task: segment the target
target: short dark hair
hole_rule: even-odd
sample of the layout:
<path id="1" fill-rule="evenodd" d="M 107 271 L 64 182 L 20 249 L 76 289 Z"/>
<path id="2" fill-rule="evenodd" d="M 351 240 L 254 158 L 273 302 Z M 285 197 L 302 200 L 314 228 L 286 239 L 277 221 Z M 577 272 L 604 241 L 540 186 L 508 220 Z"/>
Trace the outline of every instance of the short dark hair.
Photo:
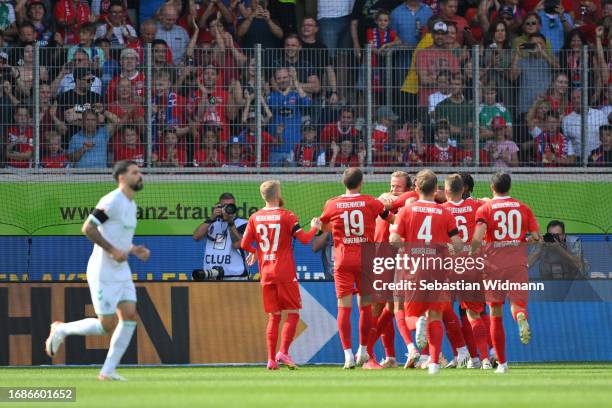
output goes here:
<path id="1" fill-rule="evenodd" d="M 219 202 L 223 200 L 235 200 L 235 198 L 233 194 L 228 192 L 223 192 L 219 197 Z"/>
<path id="2" fill-rule="evenodd" d="M 468 173 L 466 172 L 462 172 L 458 174 L 460 174 L 463 181 L 464 186 L 464 190 L 468 193 L 472 193 L 474 186 L 474 180 L 472 176 Z M 467 192 L 466 190 L 467 187 Z"/>
<path id="3" fill-rule="evenodd" d="M 379 18 L 379 17 L 383 15 L 390 16 L 390 11 L 386 9 L 380 9 L 376 12 L 375 16 L 375 20 Z"/>
<path id="4" fill-rule="evenodd" d="M 346 169 L 343 174 L 343 183 L 347 189 L 352 190 L 358 187 L 362 183 L 363 179 L 363 173 L 361 169 L 355 167 L 351 167 Z"/>
<path id="5" fill-rule="evenodd" d="M 561 227 L 564 235 L 565 233 L 565 225 L 563 221 L 557 220 L 551 220 L 548 224 L 546 229 L 548 233 L 548 231 L 549 229 L 555 227 Z"/>
<path id="6" fill-rule="evenodd" d="M 135 161 L 131 160 L 120 160 L 114 164 L 112 174 L 114 180 L 117 181 L 120 175 L 127 173 L 129 167 L 133 165 L 138 166 L 138 165 Z"/>
<path id="7" fill-rule="evenodd" d="M 537 38 L 541 39 L 545 42 L 547 41 L 546 37 L 542 34 L 539 32 L 535 32 L 537 33 L 530 34 L 528 38 L 528 40 L 531 40 L 533 38 Z"/>
<path id="8" fill-rule="evenodd" d="M 301 47 L 302 44 L 302 41 L 298 35 L 299 34 L 294 33 L 290 33 L 286 35 L 283 40 L 283 46 L 287 40 L 290 39 L 297 39 Z"/>
<path id="9" fill-rule="evenodd" d="M 604 132 L 612 132 L 612 125 L 607 124 L 599 127 L 599 134 L 600 140 L 603 135 Z"/>
<path id="10" fill-rule="evenodd" d="M 154 47 L 156 45 L 165 45 L 163 46 L 168 47 L 168 45 L 166 41 L 162 39 L 154 39 L 151 43 L 151 47 Z"/>
<path id="11" fill-rule="evenodd" d="M 511 188 L 511 176 L 507 173 L 502 172 L 498 172 L 493 175 L 491 179 L 491 183 L 495 192 L 499 194 L 504 194 L 509 192 Z"/>
<path id="12" fill-rule="evenodd" d="M 445 183 L 448 187 L 451 193 L 456 194 L 460 193 L 463 194 L 464 188 L 463 180 L 460 174 L 455 173 L 450 175 L 446 177 Z"/>
<path id="13" fill-rule="evenodd" d="M 81 25 L 79 29 L 79 32 L 83 32 L 87 31 L 91 33 L 95 33 L 97 29 L 97 24 L 95 23 L 86 23 L 82 25 Z"/>

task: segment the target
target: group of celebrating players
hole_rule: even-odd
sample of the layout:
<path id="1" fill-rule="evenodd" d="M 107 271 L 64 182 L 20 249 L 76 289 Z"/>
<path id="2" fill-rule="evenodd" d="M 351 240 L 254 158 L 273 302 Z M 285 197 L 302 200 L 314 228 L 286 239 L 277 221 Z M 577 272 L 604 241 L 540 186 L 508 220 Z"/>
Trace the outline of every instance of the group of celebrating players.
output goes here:
<path id="1" fill-rule="evenodd" d="M 334 276 L 338 307 L 337 323 L 345 359 L 344 368 L 379 369 L 397 367 L 394 346 L 394 319 L 408 350 L 405 368 L 427 368 L 430 374 L 438 373 L 441 366 L 492 369 L 497 362 L 496 373 L 506 373 L 508 369 L 505 350 L 505 335 L 502 317 L 503 298 L 489 304 L 490 316 L 486 314 L 484 302 L 461 302 L 461 321 L 456 315 L 450 302 L 434 302 L 397 298 L 392 302 L 373 303 L 361 294 L 362 245 L 366 243 L 389 243 L 397 248 L 407 243 L 451 245 L 457 254 L 468 247 L 470 254 L 477 253 L 482 243 L 517 243 L 541 240 L 538 224 L 531 210 L 524 204 L 510 197 L 511 179 L 507 173 L 496 173 L 491 180 L 493 198 L 477 200 L 471 197 L 474 182 L 470 174 L 452 174 L 445 179 L 444 192 L 438 191 L 438 178 L 432 170 L 421 170 L 413 182 L 407 173 L 398 170 L 391 175 L 390 190 L 377 198 L 362 194 L 363 174 L 359 168 L 347 168 L 342 176 L 346 194 L 330 199 L 326 204 L 320 217 L 312 219 L 309 233 L 302 229 L 295 214 L 283 207 L 280 182 L 272 180 L 261 183 L 260 192 L 266 206 L 250 216 L 240 247 L 248 252 L 248 265 L 259 264 L 264 308 L 269 317 L 267 328 L 268 369 L 277 370 L 280 363 L 291 369 L 298 368 L 288 353 L 299 321 L 301 301 L 292 249 L 293 238 L 308 244 L 319 230 L 331 232 L 334 246 Z M 147 261 L 151 252 L 142 245 L 131 244 L 137 223 L 134 194 L 143 188 L 143 177 L 136 162 L 126 160 L 115 163 L 113 174 L 119 188 L 102 197 L 83 226 L 83 233 L 95 244 L 87 268 L 87 279 L 95 312 L 99 318 L 87 318 L 69 323 L 53 322 L 45 347 L 48 356 L 55 357 L 66 336 L 86 336 L 112 334 L 108 353 L 99 375 L 98 380 L 125 380 L 116 369 L 132 338 L 137 322 L 136 292 L 127 260 L 130 254 Z M 527 344 L 531 337 L 525 301 L 510 298 L 512 314 L 518 325 L 521 342 Z M 353 355 L 350 320 L 353 298 L 356 293 L 359 307 L 359 349 Z M 444 329 L 455 354 L 451 362 L 445 362 L 441 353 Z M 377 362 L 373 350 L 380 337 L 387 355 L 381 363 Z M 283 312 L 286 316 L 282 327 L 280 348 L 277 353 L 278 335 Z"/>
<path id="2" fill-rule="evenodd" d="M 517 243 L 541 240 L 537 221 L 528 206 L 510 197 L 511 179 L 507 173 L 496 173 L 491 180 L 492 199 L 475 199 L 470 196 L 475 182 L 469 174 L 452 174 L 445 179 L 444 192 L 438 191 L 438 178 L 432 170 L 422 170 L 415 176 L 414 187 L 407 172 L 398 171 L 391 174 L 390 191 L 376 198 L 361 193 L 364 173 L 358 168 L 347 168 L 342 175 L 346 193 L 326 202 L 321 217 L 312 219 L 309 233 L 303 232 L 294 213 L 283 208 L 280 181 L 266 181 L 259 187 L 266 206 L 251 216 L 240 247 L 251 253 L 246 260 L 251 265 L 258 261 L 262 280 L 264 310 L 269 314 L 267 330 L 268 360 L 267 369 L 276 370 L 280 363 L 293 370 L 297 367 L 288 352 L 298 322 L 301 303 L 292 250 L 292 237 L 308 244 L 318 230 L 331 232 L 334 245 L 334 276 L 338 307 L 337 323 L 345 359 L 344 368 L 384 369 L 397 366 L 394 347 L 394 319 L 408 350 L 405 368 L 426 368 L 430 374 L 438 373 L 441 366 L 492 369 L 497 365 L 495 373 L 506 373 L 508 368 L 505 350 L 505 335 L 502 317 L 503 298 L 489 303 L 490 317 L 485 311 L 485 302 L 460 302 L 461 321 L 455 312 L 451 302 L 416 301 L 405 299 L 373 304 L 361 293 L 362 244 L 387 242 L 399 248 L 405 244 L 448 244 L 460 253 L 467 247 L 470 254 L 477 253 L 483 243 Z M 521 342 L 527 344 L 531 337 L 525 300 L 510 299 L 512 315 L 518 325 Z M 355 293 L 359 308 L 359 349 L 353 355 L 350 316 Z M 455 354 L 451 362 L 446 361 L 441 353 L 444 329 Z M 382 339 L 386 357 L 380 364 L 372 351 L 378 338 Z M 282 311 L 288 313 L 282 331 L 280 351 L 276 352 Z M 411 333 L 415 332 L 416 346 Z"/>

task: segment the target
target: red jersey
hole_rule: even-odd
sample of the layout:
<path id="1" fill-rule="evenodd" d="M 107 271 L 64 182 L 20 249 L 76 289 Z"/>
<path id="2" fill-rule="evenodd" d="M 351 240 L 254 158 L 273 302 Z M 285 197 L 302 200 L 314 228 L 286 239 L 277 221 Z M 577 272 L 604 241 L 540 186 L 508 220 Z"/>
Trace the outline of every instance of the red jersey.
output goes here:
<path id="1" fill-rule="evenodd" d="M 137 71 L 136 75 L 132 77 L 128 78 L 131 82 L 133 94 L 141 97 L 145 97 L 145 76 L 143 72 Z M 107 99 L 108 102 L 114 102 L 117 96 L 117 89 L 118 83 L 123 77 L 122 73 L 114 77 L 110 82 L 108 86 Z"/>
<path id="2" fill-rule="evenodd" d="M 403 239 L 407 243 L 446 243 L 450 242 L 450 238 L 459 233 L 453 215 L 446 209 L 439 204 L 432 201 L 419 200 L 404 207 L 399 213 L 395 223 L 397 227 L 396 231 Z"/>
<path id="3" fill-rule="evenodd" d="M 47 168 L 64 168 L 69 163 L 63 152 L 54 154 L 47 154 L 43 155 L 41 159 L 41 163 L 42 167 Z"/>
<path id="4" fill-rule="evenodd" d="M 246 250 L 256 241 L 259 269 L 262 285 L 293 282 L 297 280 L 292 247 L 292 239 L 297 232 L 301 230 L 297 216 L 290 211 L 282 208 L 263 208 L 250 216 L 242 241 L 241 246 Z"/>
<path id="5" fill-rule="evenodd" d="M 22 133 L 18 126 L 10 127 L 7 133 L 9 143 L 14 144 L 13 151 L 20 153 L 33 153 L 33 128 L 29 126 L 25 128 L 25 132 Z M 31 164 L 31 159 L 26 160 L 8 159 L 8 163 L 11 167 L 22 168 L 29 168 Z"/>
<path id="6" fill-rule="evenodd" d="M 537 163 L 542 163 L 545 167 L 559 166 L 561 165 L 561 161 L 574 153 L 565 137 L 560 133 L 552 134 L 544 132 L 533 139 L 533 141 L 535 148 L 535 158 Z M 552 152 L 554 156 L 554 161 L 549 161 L 549 156 Z"/>
<path id="7" fill-rule="evenodd" d="M 392 211 L 396 211 L 405 206 L 407 200 L 412 198 L 419 199 L 419 194 L 415 191 L 407 191 L 399 196 L 392 204 L 391 212 Z"/>
<path id="8" fill-rule="evenodd" d="M 507 196 L 505 197 L 495 197 L 490 201 L 485 203 L 477 210 L 476 217 L 476 224 L 482 223 L 486 224 L 485 242 L 496 242 L 505 241 L 526 242 L 526 234 L 533 231 L 539 231 L 539 226 L 535 218 L 531 209 L 523 203 L 513 198 Z"/>
<path id="9" fill-rule="evenodd" d="M 226 143 L 229 139 L 229 128 L 226 116 L 226 109 L 229 99 L 228 93 L 218 86 L 214 91 L 207 96 L 208 100 L 208 105 L 204 105 L 200 103 L 203 95 L 200 89 L 196 90 L 188 99 L 188 112 L 190 116 L 199 122 L 207 126 L 214 125 L 221 127 L 220 140 Z"/>
<path id="10" fill-rule="evenodd" d="M 207 156 L 207 149 L 199 149 L 194 153 L 193 162 L 193 167 L 216 167 L 217 165 L 210 163 L 205 163 Z M 222 165 L 226 163 L 224 153 L 219 149 L 216 150 L 217 154 L 216 160 L 218 165 Z"/>
<path id="11" fill-rule="evenodd" d="M 136 162 L 139 167 L 143 167 L 145 163 L 145 157 L 144 148 L 142 144 L 138 143 L 134 146 L 128 146 L 122 143 L 118 144 L 115 144 L 113 154 L 114 152 L 114 161 L 116 162 L 122 160 L 131 160 Z"/>
<path id="12" fill-rule="evenodd" d="M 330 144 L 334 140 L 337 144 L 343 138 L 347 137 L 356 142 L 359 137 L 359 133 L 353 125 L 346 131 L 341 130 L 339 123 L 333 123 L 326 125 L 321 133 L 320 139 L 322 144 L 326 146 Z"/>
<path id="13" fill-rule="evenodd" d="M 335 270 L 344 265 L 361 266 L 361 243 L 374 242 L 376 223 L 377 216 L 386 218 L 388 214 L 382 202 L 371 196 L 358 194 L 344 195 L 328 200 L 324 208 L 320 219 L 323 224 L 331 224 L 334 244 L 334 250 Z"/>
<path id="14" fill-rule="evenodd" d="M 476 223 L 476 213 L 478 209 L 483 203 L 482 201 L 475 200 L 470 197 L 457 203 L 450 201 L 445 202 L 442 206 L 450 211 L 453 216 L 454 216 L 459 234 L 459 236 L 464 243 L 472 240 L 473 235 Z"/>
<path id="15" fill-rule="evenodd" d="M 75 1 L 71 0 L 60 0 L 55 4 L 54 11 L 54 15 L 55 19 L 64 25 L 64 28 L 58 28 L 57 32 L 61 35 L 64 41 L 64 45 L 75 45 L 79 43 L 79 30 L 82 25 L 88 22 L 91 12 L 86 0 L 79 0 Z"/>
<path id="16" fill-rule="evenodd" d="M 379 217 L 376 220 L 375 238 L 374 239 L 375 242 L 383 242 L 388 243 L 390 235 L 390 226 L 388 222 Z M 407 192 L 403 193 L 395 199 L 392 204 L 393 207 L 390 212 L 396 214 L 400 208 L 404 206 L 407 199 L 414 197 L 418 198 L 418 194 L 412 190 Z"/>
<path id="17" fill-rule="evenodd" d="M 449 145 L 445 148 L 441 147 L 436 144 L 426 145 L 425 152 L 425 161 L 428 163 L 444 164 L 453 165 L 457 163 L 460 157 L 460 153 L 457 148 Z"/>
<path id="18" fill-rule="evenodd" d="M 140 38 L 135 41 L 130 43 L 128 43 L 126 47 L 129 48 L 133 49 L 137 51 L 139 55 L 139 60 L 140 64 L 143 64 L 144 60 L 143 61 L 144 52 L 145 51 L 143 51 L 146 47 L 142 40 Z M 172 52 L 169 46 L 166 49 L 166 61 L 168 64 L 172 64 L 173 59 Z"/>
<path id="19" fill-rule="evenodd" d="M 341 154 L 337 154 L 335 162 L 334 167 L 359 167 L 359 160 L 357 156 L 358 155 L 352 154 L 348 156 L 342 156 Z"/>

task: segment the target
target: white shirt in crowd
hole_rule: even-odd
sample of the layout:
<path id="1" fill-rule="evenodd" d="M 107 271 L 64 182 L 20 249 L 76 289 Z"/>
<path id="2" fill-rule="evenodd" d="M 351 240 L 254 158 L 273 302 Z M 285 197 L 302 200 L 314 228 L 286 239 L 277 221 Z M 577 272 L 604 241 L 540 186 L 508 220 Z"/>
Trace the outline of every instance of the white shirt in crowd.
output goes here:
<path id="1" fill-rule="evenodd" d="M 113 32 L 114 38 L 116 38 L 118 43 L 122 45 L 127 43 L 125 36 L 128 35 L 131 37 L 138 38 L 135 28 L 128 24 L 118 27 L 113 27 Z M 107 32 L 108 24 L 103 24 L 97 27 L 95 38 L 97 39 L 102 38 L 106 36 Z"/>
<path id="2" fill-rule="evenodd" d="M 587 154 L 598 147 L 600 143 L 599 136 L 599 127 L 608 123 L 607 116 L 600 110 L 589 108 L 587 116 L 586 148 Z M 566 138 L 568 138 L 572 145 L 574 151 L 580 158 L 582 155 L 581 125 L 581 115 L 573 111 L 573 112 L 564 117 L 562 123 L 563 132 Z"/>
<path id="3" fill-rule="evenodd" d="M 333 18 L 344 17 L 350 15 L 354 6 L 355 0 L 335 0 L 331 1 L 318 1 L 318 12 L 317 19 L 326 18 Z"/>
<path id="4" fill-rule="evenodd" d="M 59 95 L 70 90 L 74 89 L 76 85 L 75 80 L 72 73 L 65 75 L 58 87 L 57 94 Z M 99 77 L 94 76 L 94 79 L 91 86 L 90 91 L 97 94 L 102 95 L 102 82 Z"/>
<path id="5" fill-rule="evenodd" d="M 451 94 L 444 94 L 438 91 L 429 95 L 429 112 L 430 114 L 434 112 L 437 105 L 441 102 L 448 98 Z"/>
<path id="6" fill-rule="evenodd" d="M 137 223 L 137 206 L 135 201 L 128 199 L 121 190 L 115 189 L 100 199 L 96 206 L 97 210 L 102 210 L 107 218 L 104 222 L 93 214 L 89 216 L 90 221 L 98 225 L 98 229 L 103 238 L 116 248 L 129 253 Z M 108 282 L 127 281 L 132 281 L 131 271 L 128 262 L 117 263 L 102 247 L 95 244 L 87 266 L 87 276 L 89 280 Z"/>

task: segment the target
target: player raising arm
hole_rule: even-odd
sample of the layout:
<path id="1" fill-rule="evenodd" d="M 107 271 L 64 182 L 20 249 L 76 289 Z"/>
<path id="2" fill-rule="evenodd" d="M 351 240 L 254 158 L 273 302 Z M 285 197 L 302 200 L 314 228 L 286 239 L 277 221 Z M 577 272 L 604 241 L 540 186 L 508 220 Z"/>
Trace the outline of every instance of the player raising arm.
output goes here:
<path id="1" fill-rule="evenodd" d="M 463 243 L 458 236 L 458 231 L 452 214 L 435 201 L 437 186 L 437 176 L 430 170 L 422 170 L 415 176 L 416 191 L 419 195 L 419 200 L 407 205 L 400 211 L 390 234 L 390 242 L 395 246 L 401 248 L 405 245 L 424 244 L 443 244 L 452 243 L 456 253 L 460 253 Z M 429 374 L 437 374 L 440 368 L 439 363 L 439 357 L 442 347 L 443 333 L 442 316 L 448 302 L 427 302 L 405 301 L 404 306 L 406 319 L 419 317 L 427 311 L 427 339 L 429 347 L 431 361 L 429 367 Z M 417 344 L 420 342 L 417 335 Z"/>
<path id="2" fill-rule="evenodd" d="M 247 263 L 252 266 L 255 262 L 255 253 L 257 257 L 261 279 L 264 310 L 269 316 L 267 329 L 268 369 L 277 370 L 279 361 L 290 369 L 298 368 L 289 355 L 289 347 L 294 338 L 299 318 L 299 309 L 301 309 L 301 301 L 292 248 L 292 238 L 296 238 L 304 244 L 308 244 L 318 230 L 319 220 L 313 219 L 310 230 L 307 234 L 299 225 L 297 216 L 290 211 L 282 208 L 283 204 L 280 182 L 274 180 L 261 183 L 260 192 L 266 204 L 264 208 L 250 216 L 240 247 L 249 252 Z M 286 320 L 283 326 L 280 350 L 276 352 L 281 314 L 284 310 L 287 314 Z M 257 250 L 251 245 L 256 242 Z"/>
<path id="3" fill-rule="evenodd" d="M 475 254 L 481 246 L 483 241 L 487 243 L 504 242 L 509 244 L 528 242 L 526 237 L 529 233 L 532 239 L 539 241 L 541 238 L 538 224 L 530 208 L 523 203 L 509 196 L 511 185 L 511 178 L 509 174 L 503 173 L 495 173 L 491 181 L 491 188 L 494 197 L 479 208 L 476 215 L 476 225 L 470 251 Z M 506 373 L 508 369 L 505 351 L 505 335 L 502 318 L 503 301 L 489 302 L 491 310 L 491 336 L 499 363 L 496 373 Z M 527 344 L 530 340 L 531 334 L 528 322 L 527 303 L 523 301 L 510 299 L 512 315 L 518 325 L 521 342 Z M 527 278 L 526 250 L 524 258 L 519 250 L 516 256 L 507 256 L 517 250 L 508 246 L 505 258 L 513 260 L 512 265 L 494 265 L 503 272 L 510 271 L 516 279 Z"/>
<path id="4" fill-rule="evenodd" d="M 55 356 L 65 337 L 71 335 L 89 336 L 94 335 L 103 335 L 113 332 L 107 357 L 98 377 L 99 380 L 125 380 L 115 370 L 129 344 L 136 327 L 136 292 L 127 260 L 130 253 L 143 261 L 147 261 L 151 252 L 142 245 L 133 245 L 132 241 L 137 222 L 137 208 L 134 198 L 135 193 L 143 188 L 143 177 L 136 162 L 125 160 L 115 163 L 113 170 L 113 176 L 119 187 L 101 198 L 95 209 L 85 222 L 82 229 L 83 233 L 95 244 L 87 266 L 87 280 L 90 290 L 93 305 L 98 318 L 88 318 L 69 323 L 55 322 L 51 325 L 50 334 L 45 344 L 46 353 L 51 357 Z M 120 320 L 115 328 L 115 314 Z"/>
<path id="5" fill-rule="evenodd" d="M 338 327 L 345 358 L 344 369 L 354 368 L 356 363 L 361 366 L 369 360 L 366 345 L 372 325 L 372 310 L 371 305 L 364 301 L 359 294 L 361 281 L 361 256 L 363 243 L 374 242 L 375 223 L 378 216 L 392 223 L 394 218 L 379 200 L 360 193 L 363 183 L 363 172 L 358 168 L 347 168 L 343 174 L 343 183 L 346 189 L 345 194 L 331 199 L 326 202 L 320 219 L 323 231 L 331 231 L 334 243 L 334 274 L 336 294 L 338 301 Z M 358 294 L 358 303 L 360 310 L 359 335 L 359 347 L 356 361 L 352 350 L 351 327 L 350 317 L 352 306 L 352 294 Z"/>

